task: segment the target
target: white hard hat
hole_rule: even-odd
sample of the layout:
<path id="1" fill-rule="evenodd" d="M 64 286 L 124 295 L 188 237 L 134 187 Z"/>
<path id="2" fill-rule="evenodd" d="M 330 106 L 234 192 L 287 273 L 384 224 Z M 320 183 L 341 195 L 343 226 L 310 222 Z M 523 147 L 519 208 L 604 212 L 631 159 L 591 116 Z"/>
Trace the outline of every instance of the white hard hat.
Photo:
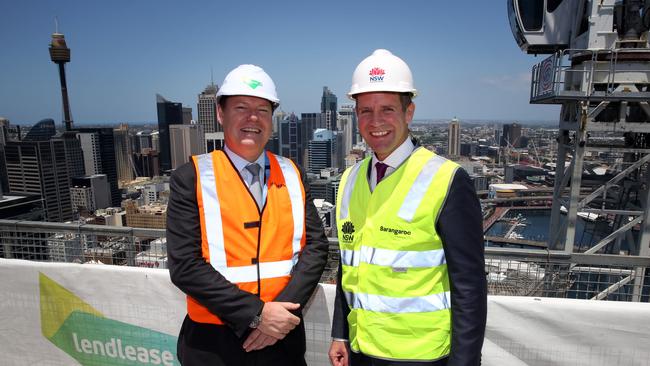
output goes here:
<path id="1" fill-rule="evenodd" d="M 412 74 L 407 64 L 400 58 L 394 55 L 390 51 L 383 49 L 377 49 L 360 63 L 354 71 L 352 79 L 352 85 L 348 95 L 352 100 L 358 94 L 369 92 L 386 92 L 411 93 L 414 98 L 418 92 L 414 87 Z"/>
<path id="2" fill-rule="evenodd" d="M 228 73 L 217 93 L 217 101 L 222 96 L 242 95 L 258 97 L 269 100 L 276 108 L 280 101 L 277 95 L 275 84 L 268 74 L 260 67 L 255 65 L 245 64 L 237 67 Z"/>

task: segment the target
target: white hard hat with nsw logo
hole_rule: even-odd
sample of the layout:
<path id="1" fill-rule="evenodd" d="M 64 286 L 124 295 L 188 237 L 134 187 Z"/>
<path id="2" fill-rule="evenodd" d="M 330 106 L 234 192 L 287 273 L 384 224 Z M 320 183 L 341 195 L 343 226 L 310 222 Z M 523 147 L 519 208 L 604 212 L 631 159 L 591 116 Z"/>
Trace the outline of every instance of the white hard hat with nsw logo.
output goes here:
<path id="1" fill-rule="evenodd" d="M 257 97 L 269 100 L 273 105 L 277 107 L 280 101 L 277 95 L 275 84 L 268 74 L 259 66 L 249 64 L 245 64 L 237 67 L 228 73 L 217 93 L 217 101 L 222 96 L 240 95 Z"/>
<path id="2" fill-rule="evenodd" d="M 411 93 L 414 98 L 418 92 L 414 87 L 412 74 L 408 65 L 400 58 L 394 55 L 390 51 L 383 49 L 377 49 L 369 56 L 359 63 L 353 74 L 352 81 L 352 85 L 348 95 L 352 100 L 356 94 L 371 92 L 386 92 Z"/>

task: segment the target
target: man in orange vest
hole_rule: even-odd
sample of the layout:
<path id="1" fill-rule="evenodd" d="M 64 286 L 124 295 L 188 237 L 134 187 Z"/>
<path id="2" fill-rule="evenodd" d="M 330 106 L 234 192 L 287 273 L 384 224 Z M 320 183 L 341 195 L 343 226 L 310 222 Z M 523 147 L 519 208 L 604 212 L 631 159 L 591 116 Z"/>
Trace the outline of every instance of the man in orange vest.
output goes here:
<path id="1" fill-rule="evenodd" d="M 184 365 L 305 365 L 305 335 L 300 313 L 316 287 L 327 260 L 328 245 L 303 172 L 289 159 L 267 152 L 264 148 L 272 132 L 272 115 L 279 102 L 273 81 L 259 66 L 241 65 L 228 74 L 217 94 L 217 117 L 224 130 L 225 149 L 192 157 L 192 161 L 173 171 L 170 183 L 171 190 L 167 212 L 167 241 L 171 281 L 187 295 L 187 314 L 180 331 L 178 342 L 178 359 Z"/>

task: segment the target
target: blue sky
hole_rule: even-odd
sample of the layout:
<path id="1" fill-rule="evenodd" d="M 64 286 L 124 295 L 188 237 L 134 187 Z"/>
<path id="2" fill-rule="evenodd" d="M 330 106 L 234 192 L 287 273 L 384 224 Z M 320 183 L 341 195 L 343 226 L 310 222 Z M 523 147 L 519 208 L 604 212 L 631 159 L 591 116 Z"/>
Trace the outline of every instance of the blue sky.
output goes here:
<path id="1" fill-rule="evenodd" d="M 320 111 L 321 87 L 328 86 L 338 97 L 339 105 L 349 102 L 346 96 L 354 67 L 376 48 L 386 48 L 405 60 L 411 67 L 419 94 L 416 100 L 416 119 L 446 118 L 533 121 L 554 121 L 558 120 L 559 106 L 528 104 L 531 66 L 543 59 L 522 53 L 514 41 L 508 25 L 505 0 L 467 2 L 457 1 L 216 1 L 121 0 L 105 1 L 73 0 L 65 1 L 7 0 L 0 4 L 0 116 L 8 118 L 13 124 L 32 124 L 43 118 L 52 118 L 60 124 L 62 117 L 61 99 L 57 68 L 49 59 L 48 48 L 56 17 L 72 53 L 72 61 L 66 67 L 71 108 L 75 123 L 156 122 L 155 94 L 159 93 L 168 99 L 192 107 L 196 119 L 197 96 L 209 83 L 212 69 L 215 83 L 220 84 L 227 72 L 243 62 L 261 65 L 276 82 L 283 111 L 301 113 Z"/>

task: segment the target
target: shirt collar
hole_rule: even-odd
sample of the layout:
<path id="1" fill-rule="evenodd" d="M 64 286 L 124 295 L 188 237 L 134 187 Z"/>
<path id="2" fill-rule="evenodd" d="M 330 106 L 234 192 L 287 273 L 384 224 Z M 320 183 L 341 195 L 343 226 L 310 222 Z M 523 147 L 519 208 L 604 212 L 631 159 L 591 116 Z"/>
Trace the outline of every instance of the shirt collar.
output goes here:
<path id="1" fill-rule="evenodd" d="M 238 172 L 242 172 L 248 164 L 252 163 L 238 155 L 230 149 L 225 144 L 224 151 L 229 158 L 235 166 Z M 265 151 L 263 150 L 259 157 L 253 162 L 260 165 L 261 169 L 265 169 Z"/>
<path id="2" fill-rule="evenodd" d="M 395 169 L 401 165 L 411 154 L 415 147 L 410 137 L 407 137 L 403 143 L 398 147 L 386 158 L 382 162 L 392 168 Z M 373 167 L 380 160 L 373 153 L 371 163 Z"/>

